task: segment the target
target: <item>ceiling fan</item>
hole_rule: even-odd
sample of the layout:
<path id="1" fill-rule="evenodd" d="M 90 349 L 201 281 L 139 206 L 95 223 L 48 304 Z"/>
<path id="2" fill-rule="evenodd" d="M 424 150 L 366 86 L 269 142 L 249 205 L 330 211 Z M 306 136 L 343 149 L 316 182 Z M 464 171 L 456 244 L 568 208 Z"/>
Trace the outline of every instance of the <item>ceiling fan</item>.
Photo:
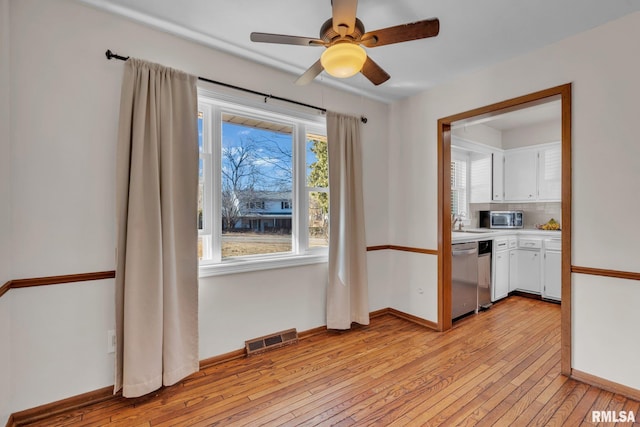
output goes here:
<path id="1" fill-rule="evenodd" d="M 360 72 L 376 86 L 390 79 L 390 75 L 368 56 L 366 52 L 362 47 L 372 48 L 397 43 L 437 36 L 439 32 L 439 20 L 436 18 L 365 32 L 364 25 L 356 16 L 357 0 L 332 0 L 332 17 L 323 24 L 320 30 L 320 38 L 313 38 L 265 33 L 253 32 L 250 37 L 251 41 L 257 42 L 309 46 L 322 46 L 326 48 L 319 59 L 304 73 L 296 80 L 296 84 L 304 85 L 309 83 L 324 70 L 336 77 L 343 78 L 350 77 Z"/>

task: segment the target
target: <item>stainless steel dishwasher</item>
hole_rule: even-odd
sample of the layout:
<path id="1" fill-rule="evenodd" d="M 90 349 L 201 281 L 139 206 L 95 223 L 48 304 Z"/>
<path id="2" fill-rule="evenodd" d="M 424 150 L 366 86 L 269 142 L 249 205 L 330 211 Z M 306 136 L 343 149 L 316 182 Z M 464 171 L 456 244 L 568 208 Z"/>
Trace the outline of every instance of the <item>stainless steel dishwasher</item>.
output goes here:
<path id="1" fill-rule="evenodd" d="M 478 281 L 478 242 L 471 242 L 467 243 L 452 244 L 452 320 L 477 310 L 478 302 L 478 295 L 477 291 Z"/>

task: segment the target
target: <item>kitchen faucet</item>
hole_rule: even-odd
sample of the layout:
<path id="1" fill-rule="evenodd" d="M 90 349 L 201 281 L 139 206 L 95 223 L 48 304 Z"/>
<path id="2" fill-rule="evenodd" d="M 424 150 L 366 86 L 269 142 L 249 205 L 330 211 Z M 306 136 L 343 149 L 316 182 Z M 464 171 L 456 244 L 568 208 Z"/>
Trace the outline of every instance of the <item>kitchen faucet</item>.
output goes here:
<path id="1" fill-rule="evenodd" d="M 455 215 L 457 214 L 452 214 L 452 230 L 456 230 L 455 229 L 456 224 L 458 224 L 458 230 L 461 231 L 463 227 L 463 223 L 462 220 L 463 214 Z"/>

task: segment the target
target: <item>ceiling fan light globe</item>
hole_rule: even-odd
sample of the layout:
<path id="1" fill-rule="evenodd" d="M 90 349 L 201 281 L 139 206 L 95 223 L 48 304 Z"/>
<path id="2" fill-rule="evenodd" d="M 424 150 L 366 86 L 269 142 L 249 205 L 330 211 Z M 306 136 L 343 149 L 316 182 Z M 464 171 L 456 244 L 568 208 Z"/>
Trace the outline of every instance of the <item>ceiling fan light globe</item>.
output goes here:
<path id="1" fill-rule="evenodd" d="M 332 76 L 340 78 L 348 78 L 360 72 L 368 56 L 365 51 L 360 45 L 349 43 L 338 43 L 326 49 L 321 56 L 321 63 L 324 69 Z"/>

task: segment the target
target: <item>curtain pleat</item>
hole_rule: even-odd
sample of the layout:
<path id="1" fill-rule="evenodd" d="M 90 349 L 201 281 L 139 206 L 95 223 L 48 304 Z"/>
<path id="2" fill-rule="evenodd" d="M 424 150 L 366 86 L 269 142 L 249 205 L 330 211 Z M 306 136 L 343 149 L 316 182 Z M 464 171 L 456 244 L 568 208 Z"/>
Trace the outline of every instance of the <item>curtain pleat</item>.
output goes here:
<path id="1" fill-rule="evenodd" d="M 327 135 L 329 160 L 330 208 L 329 277 L 327 292 L 327 329 L 349 329 L 352 322 L 369 325 L 369 311 L 364 212 L 362 177 L 362 162 L 360 132 L 360 119 L 328 111 L 327 116 Z"/>
<path id="2" fill-rule="evenodd" d="M 197 311 L 198 297 L 197 242 L 197 189 L 198 181 L 197 102 L 196 77 L 162 66 L 131 58 L 125 64 L 121 96 L 116 175 L 117 234 L 116 297 L 116 374 L 114 392 L 122 389 L 124 397 L 138 397 L 165 385 L 171 385 L 199 369 Z"/>

